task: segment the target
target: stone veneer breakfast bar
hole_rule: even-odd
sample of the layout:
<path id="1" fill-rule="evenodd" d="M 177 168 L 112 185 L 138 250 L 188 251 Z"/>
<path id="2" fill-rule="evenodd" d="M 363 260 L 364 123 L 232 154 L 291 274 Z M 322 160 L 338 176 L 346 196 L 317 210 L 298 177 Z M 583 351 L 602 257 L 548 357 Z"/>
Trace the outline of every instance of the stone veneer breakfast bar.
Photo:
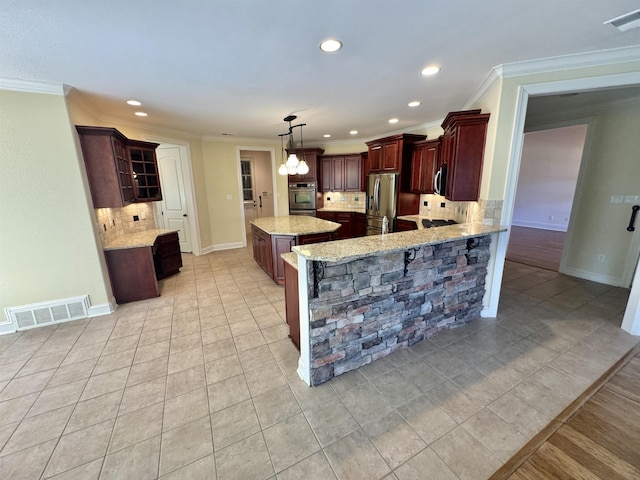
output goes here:
<path id="1" fill-rule="evenodd" d="M 365 365 L 404 347 L 410 346 L 441 331 L 457 327 L 479 317 L 485 292 L 485 281 L 493 236 L 506 228 L 467 223 L 458 225 L 292 247 L 292 251 L 297 254 L 300 325 L 300 355 L 298 373 L 308 385 L 315 386 L 341 374 Z"/>

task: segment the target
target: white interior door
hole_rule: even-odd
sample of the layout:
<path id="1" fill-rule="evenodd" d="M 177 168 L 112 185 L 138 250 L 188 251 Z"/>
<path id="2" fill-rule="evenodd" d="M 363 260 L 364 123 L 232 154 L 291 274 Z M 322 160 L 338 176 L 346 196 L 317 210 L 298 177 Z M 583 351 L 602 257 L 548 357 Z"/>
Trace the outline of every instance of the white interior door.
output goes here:
<path id="1" fill-rule="evenodd" d="M 176 146 L 162 145 L 157 150 L 157 157 L 160 174 L 163 199 L 161 203 L 162 212 L 161 217 L 163 224 L 158 227 L 178 230 L 181 252 L 189 253 L 193 251 L 191 239 L 191 231 L 189 221 L 189 214 L 186 199 L 182 162 L 187 160 L 182 158 L 180 147 Z"/>

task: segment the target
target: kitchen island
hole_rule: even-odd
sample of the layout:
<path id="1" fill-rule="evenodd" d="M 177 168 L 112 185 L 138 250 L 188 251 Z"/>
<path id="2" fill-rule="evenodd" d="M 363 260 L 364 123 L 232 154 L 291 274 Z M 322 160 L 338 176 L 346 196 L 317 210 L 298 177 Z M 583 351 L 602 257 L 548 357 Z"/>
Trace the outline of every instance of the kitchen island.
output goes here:
<path id="1" fill-rule="evenodd" d="M 444 330 L 455 328 L 479 317 L 482 308 L 492 237 L 507 228 L 466 223 L 431 229 L 425 229 L 310 245 L 294 246 L 291 251 L 297 253 L 300 337 L 299 375 L 308 385 L 315 386 L 341 374 L 360 367 L 405 347 L 410 346 Z"/>
<path id="2" fill-rule="evenodd" d="M 336 237 L 336 233 L 341 224 L 307 216 L 283 216 L 281 217 L 269 217 L 257 218 L 251 222 L 253 255 L 256 262 L 273 278 L 274 282 L 280 285 L 284 285 L 284 262 L 281 256 L 282 253 L 290 252 L 293 246 L 320 242 L 333 241 Z"/>

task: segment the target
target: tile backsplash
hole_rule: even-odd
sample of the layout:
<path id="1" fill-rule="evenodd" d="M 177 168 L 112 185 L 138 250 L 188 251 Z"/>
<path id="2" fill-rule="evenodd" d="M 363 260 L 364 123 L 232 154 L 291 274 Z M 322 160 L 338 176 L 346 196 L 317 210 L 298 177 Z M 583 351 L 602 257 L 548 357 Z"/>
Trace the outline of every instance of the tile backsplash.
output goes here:
<path id="1" fill-rule="evenodd" d="M 459 223 L 468 222 L 476 222 L 491 226 L 500 224 L 503 200 L 490 200 L 480 199 L 476 202 L 455 202 L 447 200 L 445 197 L 433 194 L 425 194 L 420 196 L 420 215 L 434 219 L 452 219 Z M 427 205 L 423 204 L 427 201 Z"/>
<path id="2" fill-rule="evenodd" d="M 118 237 L 127 234 L 156 228 L 153 207 L 151 203 L 135 203 L 122 208 L 105 208 L 95 209 L 98 229 L 103 246 L 111 242 Z M 134 220 L 134 216 L 138 217 L 137 221 Z"/>
<path id="3" fill-rule="evenodd" d="M 323 207 L 326 208 L 344 209 L 353 210 L 364 210 L 366 205 L 366 192 L 323 192 Z"/>

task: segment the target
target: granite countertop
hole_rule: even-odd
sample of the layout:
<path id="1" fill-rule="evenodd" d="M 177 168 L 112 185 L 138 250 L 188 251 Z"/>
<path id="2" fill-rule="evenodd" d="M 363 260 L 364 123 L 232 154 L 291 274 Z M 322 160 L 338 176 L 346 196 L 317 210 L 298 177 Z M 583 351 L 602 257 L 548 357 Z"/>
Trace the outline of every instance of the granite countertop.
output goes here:
<path id="1" fill-rule="evenodd" d="M 270 235 L 291 235 L 295 236 L 319 233 L 333 232 L 342 226 L 338 223 L 307 216 L 294 216 L 268 217 L 257 218 L 250 223 Z"/>
<path id="2" fill-rule="evenodd" d="M 179 231 L 174 229 L 150 229 L 144 231 L 126 234 L 121 236 L 104 246 L 103 250 L 107 251 L 110 250 L 126 249 L 144 247 L 149 247 L 153 245 L 157 237 L 161 235 Z"/>
<path id="3" fill-rule="evenodd" d="M 287 252 L 289 253 L 285 253 L 281 254 L 281 256 L 285 262 L 289 263 L 291 265 L 295 268 L 297 269 L 298 267 L 298 258 L 296 254 L 292 252 Z"/>
<path id="4" fill-rule="evenodd" d="M 497 226 L 487 226 L 477 223 L 464 223 L 435 228 L 425 229 L 371 236 L 321 243 L 296 246 L 292 247 L 292 251 L 308 260 L 335 262 L 349 261 L 360 258 L 387 253 L 402 251 L 413 248 L 471 237 L 480 236 L 506 231 L 507 227 Z"/>
<path id="5" fill-rule="evenodd" d="M 361 213 L 365 214 L 365 207 L 359 208 L 349 208 L 329 207 L 325 207 L 317 209 L 318 212 L 344 212 Z"/>

